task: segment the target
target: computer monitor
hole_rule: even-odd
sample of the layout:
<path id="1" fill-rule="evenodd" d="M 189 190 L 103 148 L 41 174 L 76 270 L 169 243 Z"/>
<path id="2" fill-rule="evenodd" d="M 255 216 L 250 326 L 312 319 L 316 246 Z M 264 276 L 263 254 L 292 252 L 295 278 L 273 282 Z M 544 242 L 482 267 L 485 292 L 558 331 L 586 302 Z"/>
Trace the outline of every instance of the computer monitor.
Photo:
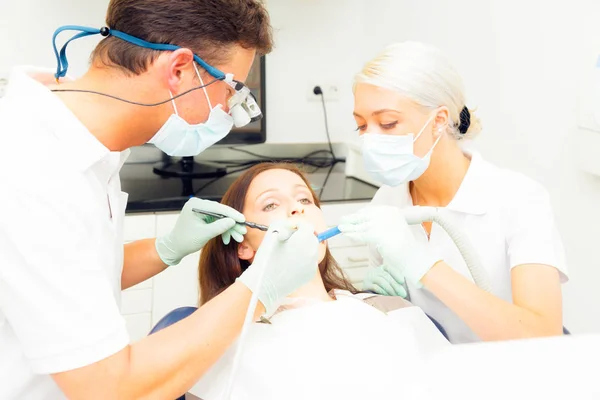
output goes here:
<path id="1" fill-rule="evenodd" d="M 240 128 L 233 128 L 231 132 L 213 146 L 226 146 L 264 143 L 266 140 L 266 75 L 265 56 L 255 57 L 255 59 L 245 83 L 254 95 L 263 115 L 261 119 Z M 224 166 L 217 164 L 203 161 L 199 162 L 195 161 L 193 157 L 183 157 L 180 159 L 173 159 L 165 155 L 164 161 L 154 166 L 154 173 L 164 177 L 172 177 L 194 179 L 216 177 L 222 176 L 226 174 L 226 170 Z"/>

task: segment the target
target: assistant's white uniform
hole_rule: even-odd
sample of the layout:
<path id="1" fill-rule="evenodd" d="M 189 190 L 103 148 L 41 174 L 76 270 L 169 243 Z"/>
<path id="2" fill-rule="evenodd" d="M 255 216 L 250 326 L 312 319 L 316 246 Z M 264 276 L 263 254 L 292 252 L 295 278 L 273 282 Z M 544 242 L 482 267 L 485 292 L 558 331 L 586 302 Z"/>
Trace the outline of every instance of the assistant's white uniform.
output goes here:
<path id="1" fill-rule="evenodd" d="M 53 93 L 28 75 L 41 72 L 16 68 L 11 75 L 6 95 L 0 102 L 0 180 L 2 187 L 0 208 L 0 399 L 21 399 L 36 400 L 65 398 L 49 375 L 95 363 L 123 349 L 129 341 L 125 323 L 119 311 L 121 273 L 123 264 L 122 228 L 127 195 L 120 190 L 119 171 L 129 152 L 112 153 L 90 133 Z"/>
<path id="2" fill-rule="evenodd" d="M 567 271 L 562 243 L 556 228 L 549 198 L 546 190 L 538 183 L 520 173 L 499 168 L 487 162 L 476 152 L 467 153 L 471 158 L 471 163 L 458 192 L 447 207 L 462 233 L 466 235 L 477 251 L 483 264 L 489 275 L 494 295 L 512 303 L 511 269 L 518 265 L 534 263 L 555 266 L 560 272 L 562 282 L 567 282 Z M 462 320 L 425 288 L 421 289 L 409 285 L 410 301 L 421 308 L 444 327 L 452 343 L 466 343 L 480 340 Z M 445 262 L 458 272 L 472 280 L 464 260 L 452 240 L 441 227 L 434 223 L 429 240 L 422 225 L 410 226 L 417 241 L 424 244 L 428 250 L 442 256 Z M 413 205 L 408 183 L 395 187 L 382 186 L 377 192 L 370 204 L 396 206 L 402 209 Z M 382 264 L 382 257 L 372 245 L 370 251 L 370 266 L 374 267 Z"/>

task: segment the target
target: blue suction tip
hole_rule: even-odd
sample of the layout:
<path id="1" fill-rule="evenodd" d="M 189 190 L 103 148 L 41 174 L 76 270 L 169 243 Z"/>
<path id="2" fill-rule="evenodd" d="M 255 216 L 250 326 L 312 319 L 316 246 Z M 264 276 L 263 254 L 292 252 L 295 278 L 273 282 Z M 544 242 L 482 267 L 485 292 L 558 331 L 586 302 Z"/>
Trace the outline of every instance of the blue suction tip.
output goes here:
<path id="1" fill-rule="evenodd" d="M 317 238 L 319 242 L 322 242 L 341 233 L 341 232 L 336 225 L 335 227 L 329 229 L 318 234 Z"/>

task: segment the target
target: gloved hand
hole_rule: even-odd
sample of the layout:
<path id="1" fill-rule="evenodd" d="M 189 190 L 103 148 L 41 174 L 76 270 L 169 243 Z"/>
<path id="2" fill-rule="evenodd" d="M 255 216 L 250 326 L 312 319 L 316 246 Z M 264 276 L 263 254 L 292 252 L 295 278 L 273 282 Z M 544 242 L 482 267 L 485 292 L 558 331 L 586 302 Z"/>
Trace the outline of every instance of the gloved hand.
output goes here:
<path id="1" fill-rule="evenodd" d="M 347 236 L 360 242 L 375 245 L 382 257 L 386 266 L 386 271 L 399 283 L 405 278 L 413 285 L 418 288 L 422 287 L 421 279 L 441 258 L 426 251 L 421 244 L 416 241 L 401 210 L 391 206 L 369 206 L 354 214 L 342 218 L 342 223 L 338 226 L 341 232 Z"/>
<path id="2" fill-rule="evenodd" d="M 312 280 L 316 275 L 318 268 L 318 241 L 314 233 L 314 228 L 307 222 L 290 219 L 276 221 L 271 224 L 260 247 L 256 253 L 253 262 L 238 279 L 253 292 L 258 292 L 258 298 L 266 309 L 266 315 L 272 315 L 277 309 L 285 297 Z M 261 282 L 259 282 L 261 272 L 263 273 Z"/>
<path id="3" fill-rule="evenodd" d="M 155 244 L 158 253 L 163 262 L 170 266 L 178 264 L 186 256 L 200 250 L 211 239 L 221 234 L 223 243 L 229 244 L 231 237 L 238 242 L 243 241 L 243 236 L 246 232 L 246 227 L 235 222 L 245 222 L 244 215 L 230 207 L 213 201 L 204 200 L 197 198 L 190 198 L 184 206 L 172 231 L 167 235 L 157 238 Z M 193 212 L 193 208 L 225 215 L 230 218 L 216 219 L 212 217 Z"/>
<path id="4" fill-rule="evenodd" d="M 395 271 L 395 276 L 391 275 L 384 264 L 370 270 L 363 281 L 363 290 L 372 292 L 386 296 L 399 296 L 405 298 L 407 297 L 407 292 L 404 286 L 405 278 L 399 271 Z"/>

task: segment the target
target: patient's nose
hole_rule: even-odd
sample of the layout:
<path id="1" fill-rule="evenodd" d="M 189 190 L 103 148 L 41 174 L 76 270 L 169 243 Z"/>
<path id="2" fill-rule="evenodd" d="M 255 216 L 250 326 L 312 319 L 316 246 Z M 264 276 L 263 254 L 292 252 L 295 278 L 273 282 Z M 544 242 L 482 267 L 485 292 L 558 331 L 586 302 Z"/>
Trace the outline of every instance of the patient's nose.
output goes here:
<path id="1" fill-rule="evenodd" d="M 298 207 L 293 210 L 292 211 L 291 215 L 294 216 L 303 216 L 304 214 L 304 208 L 302 207 Z"/>

